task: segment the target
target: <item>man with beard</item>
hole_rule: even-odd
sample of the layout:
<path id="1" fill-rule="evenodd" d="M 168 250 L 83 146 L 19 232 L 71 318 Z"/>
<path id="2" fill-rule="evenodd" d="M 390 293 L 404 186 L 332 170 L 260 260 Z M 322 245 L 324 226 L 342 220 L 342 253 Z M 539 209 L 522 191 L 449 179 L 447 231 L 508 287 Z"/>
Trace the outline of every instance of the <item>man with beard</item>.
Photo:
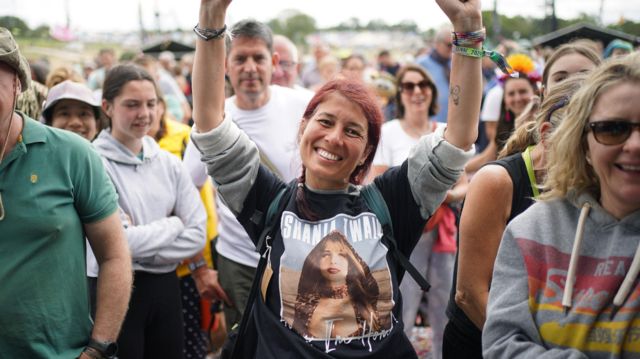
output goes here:
<path id="1" fill-rule="evenodd" d="M 273 34 L 267 25 L 253 20 L 244 20 L 235 24 L 229 31 L 231 36 L 226 38 L 226 73 L 234 90 L 235 95 L 227 99 L 225 105 L 225 112 L 259 147 L 262 163 L 280 176 L 284 181 L 289 181 L 301 174 L 296 145 L 296 140 L 299 123 L 308 102 L 313 94 L 275 85 L 270 85 L 275 67 L 279 64 L 279 55 L 273 50 Z M 220 283 L 232 302 L 233 307 L 225 307 L 224 311 L 227 328 L 232 328 L 234 323 L 239 323 L 246 304 L 259 257 L 254 245 L 248 235 L 232 213 L 218 197 L 219 236 L 216 242 L 217 261 Z M 193 148 L 186 151 L 185 161 L 189 167 L 193 167 L 192 156 L 186 155 L 194 153 Z"/>

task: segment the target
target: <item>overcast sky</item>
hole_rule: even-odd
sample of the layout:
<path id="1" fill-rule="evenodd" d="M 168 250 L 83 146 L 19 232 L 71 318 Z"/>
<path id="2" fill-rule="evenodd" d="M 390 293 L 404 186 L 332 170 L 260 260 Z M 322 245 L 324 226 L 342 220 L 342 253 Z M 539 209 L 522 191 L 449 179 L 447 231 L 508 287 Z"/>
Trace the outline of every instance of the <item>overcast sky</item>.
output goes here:
<path id="1" fill-rule="evenodd" d="M 66 24 L 65 3 L 70 7 L 71 29 L 90 32 L 134 31 L 139 29 L 138 7 L 141 2 L 145 29 L 152 30 L 158 27 L 155 14 L 159 13 L 161 29 L 190 28 L 197 22 L 199 0 L 0 0 L 0 16 L 13 15 L 22 18 L 32 28 L 42 24 L 53 26 Z M 396 23 L 406 19 L 415 21 L 422 29 L 435 28 L 447 21 L 444 15 L 433 0 L 243 0 L 234 0 L 229 10 L 230 23 L 249 16 L 262 21 L 270 20 L 286 9 L 297 9 L 315 18 L 319 27 L 325 27 L 338 24 L 352 17 L 357 17 L 364 24 L 373 19 L 381 19 L 388 23 Z M 599 17 L 600 6 L 603 1 L 603 19 L 606 24 L 617 22 L 622 16 L 636 22 L 640 22 L 640 0 L 556 0 L 556 15 L 562 18 L 572 18 L 582 12 Z M 498 12 L 509 16 L 520 15 L 524 16 L 543 17 L 545 0 L 498 0 Z M 483 9 L 493 9 L 493 0 L 483 2 Z"/>

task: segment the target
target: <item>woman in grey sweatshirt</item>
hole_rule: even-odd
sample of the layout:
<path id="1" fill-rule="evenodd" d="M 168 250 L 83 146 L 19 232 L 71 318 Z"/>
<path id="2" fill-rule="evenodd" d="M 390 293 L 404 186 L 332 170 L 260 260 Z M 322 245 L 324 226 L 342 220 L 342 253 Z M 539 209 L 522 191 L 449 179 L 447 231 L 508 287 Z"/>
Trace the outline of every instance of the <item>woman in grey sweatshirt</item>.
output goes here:
<path id="1" fill-rule="evenodd" d="M 639 319 L 640 292 L 637 282 L 640 262 L 640 115 L 640 53 L 606 63 L 589 75 L 583 86 L 574 96 L 568 105 L 566 118 L 552 136 L 548 175 L 544 187 L 549 190 L 541 196 L 542 201 L 535 204 L 508 225 L 502 240 L 495 265 L 489 298 L 487 319 L 483 333 L 483 354 L 485 358 L 619 358 L 640 357 L 640 323 Z"/>
<path id="2" fill-rule="evenodd" d="M 102 157 L 108 174 L 115 185 L 135 271 L 134 286 L 128 312 L 118 342 L 119 356 L 129 358 L 153 357 L 162 358 L 183 358 L 183 326 L 179 284 L 175 271 L 179 263 L 201 251 L 205 244 L 206 215 L 198 193 L 189 176 L 179 159 L 159 147 L 155 140 L 145 135 L 156 115 L 157 92 L 155 84 L 151 76 L 143 69 L 132 65 L 121 65 L 110 70 L 105 79 L 103 90 L 103 107 L 110 121 L 110 128 L 102 131 L 93 143 Z"/>

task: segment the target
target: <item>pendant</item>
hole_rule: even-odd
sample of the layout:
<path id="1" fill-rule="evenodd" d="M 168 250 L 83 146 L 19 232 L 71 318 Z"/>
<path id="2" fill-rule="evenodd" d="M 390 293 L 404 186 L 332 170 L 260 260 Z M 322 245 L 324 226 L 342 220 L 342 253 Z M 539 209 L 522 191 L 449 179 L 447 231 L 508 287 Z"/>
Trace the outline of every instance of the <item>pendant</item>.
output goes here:
<path id="1" fill-rule="evenodd" d="M 5 216 L 5 212 L 2 200 L 2 196 L 0 191 L 0 221 L 2 221 L 3 220 Z"/>

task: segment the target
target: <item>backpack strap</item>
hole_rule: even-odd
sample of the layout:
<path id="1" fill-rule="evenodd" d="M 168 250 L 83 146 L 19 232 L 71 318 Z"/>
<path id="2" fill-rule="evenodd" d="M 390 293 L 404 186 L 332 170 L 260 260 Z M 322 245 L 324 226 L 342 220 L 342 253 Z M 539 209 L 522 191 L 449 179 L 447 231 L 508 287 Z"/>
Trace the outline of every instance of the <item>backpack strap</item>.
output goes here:
<path id="1" fill-rule="evenodd" d="M 276 195 L 270 204 L 265 215 L 260 211 L 256 210 L 250 219 L 255 225 L 261 225 L 264 218 L 264 226 L 256 246 L 256 251 L 260 253 L 260 257 L 244 311 L 241 321 L 237 329 L 237 333 L 236 341 L 233 345 L 230 358 L 237 358 L 242 357 L 241 352 L 244 346 L 243 341 L 250 324 L 253 308 L 259 294 L 263 275 L 267 266 L 268 258 L 267 248 L 275 230 L 279 223 L 279 218 L 294 192 L 296 187 L 295 179 L 288 185 L 280 190 Z"/>
<path id="2" fill-rule="evenodd" d="M 256 251 L 261 254 L 263 254 L 266 244 L 266 238 L 271 235 L 278 223 L 277 216 L 284 211 L 290 197 L 295 192 L 296 182 L 295 180 L 288 185 L 280 190 L 276 195 L 269 206 L 265 215 L 260 211 L 256 210 L 250 220 L 255 224 L 259 226 L 264 219 L 264 226 L 256 245 Z M 287 191 L 289 192 L 288 196 L 284 196 Z"/>
<path id="3" fill-rule="evenodd" d="M 381 193 L 375 184 L 371 184 L 363 187 L 362 186 L 361 193 L 367 205 L 374 213 L 382 225 L 383 231 L 386 235 L 387 241 L 389 243 L 392 254 L 400 264 L 411 276 L 421 288 L 424 292 L 430 290 L 430 284 L 411 263 L 398 248 L 393 231 L 391 217 L 385 201 Z"/>

